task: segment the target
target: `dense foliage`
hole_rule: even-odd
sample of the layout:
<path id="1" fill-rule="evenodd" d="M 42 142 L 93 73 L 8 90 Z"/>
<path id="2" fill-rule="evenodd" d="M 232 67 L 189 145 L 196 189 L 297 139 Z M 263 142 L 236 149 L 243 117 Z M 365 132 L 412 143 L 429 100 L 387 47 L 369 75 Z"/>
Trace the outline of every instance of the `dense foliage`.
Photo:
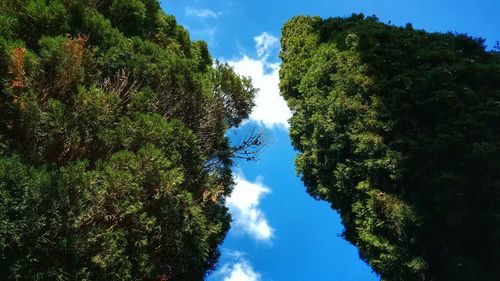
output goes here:
<path id="1" fill-rule="evenodd" d="M 223 201 L 233 185 L 230 169 L 231 157 L 238 151 L 230 145 L 224 131 L 238 125 L 251 111 L 255 90 L 248 79 L 237 76 L 229 66 L 212 61 L 205 42 L 192 42 L 187 31 L 177 24 L 174 18 L 162 12 L 157 0 L 0 0 L 0 280 L 201 280 L 214 266 L 219 256 L 218 247 L 227 232 L 231 220 Z M 247 148 L 259 142 L 256 138 L 242 146 Z"/>
<path id="2" fill-rule="evenodd" d="M 360 254 L 384 280 L 496 280 L 500 274 L 498 263 L 500 259 L 500 55 L 486 51 L 482 40 L 455 34 L 429 33 L 413 29 L 409 24 L 403 28 L 380 23 L 376 18 L 354 15 L 348 18 L 295 17 L 286 23 L 282 30 L 282 47 L 281 90 L 293 112 L 290 133 L 295 147 L 301 152 L 296 159 L 296 166 L 310 194 L 316 198 L 329 201 L 340 214 L 345 228 L 344 237 L 358 247 Z"/>

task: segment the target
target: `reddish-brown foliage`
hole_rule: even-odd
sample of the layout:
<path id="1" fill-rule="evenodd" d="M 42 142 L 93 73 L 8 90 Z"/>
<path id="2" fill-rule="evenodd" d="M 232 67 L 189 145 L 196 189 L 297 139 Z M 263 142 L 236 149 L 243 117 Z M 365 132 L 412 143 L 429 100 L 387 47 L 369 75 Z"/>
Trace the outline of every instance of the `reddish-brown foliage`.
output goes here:
<path id="1" fill-rule="evenodd" d="M 89 38 L 89 35 L 78 35 L 75 39 L 68 36 L 64 48 L 64 53 L 60 55 L 60 62 L 56 69 L 55 75 L 53 77 L 49 77 L 50 81 L 40 96 L 40 101 L 45 102 L 52 97 L 57 97 L 61 99 L 64 99 L 66 95 L 77 82 L 81 79 L 82 73 L 81 73 L 84 62 L 84 57 L 86 49 L 86 44 Z"/>
<path id="2" fill-rule="evenodd" d="M 18 89 L 26 87 L 24 61 L 25 57 L 26 49 L 22 47 L 18 47 L 13 50 L 11 56 L 11 63 L 9 68 L 9 72 L 12 76 L 11 85 L 12 88 L 16 88 Z"/>
<path id="3" fill-rule="evenodd" d="M 165 274 L 160 274 L 162 275 L 157 275 L 159 281 L 168 281 L 169 279 L 167 275 Z"/>
<path id="4" fill-rule="evenodd" d="M 86 35 L 78 35 L 77 37 L 73 39 L 69 39 L 67 43 L 66 44 L 66 48 L 73 58 L 79 62 L 80 62 L 83 57 L 85 49 L 85 46 L 90 36 Z"/>

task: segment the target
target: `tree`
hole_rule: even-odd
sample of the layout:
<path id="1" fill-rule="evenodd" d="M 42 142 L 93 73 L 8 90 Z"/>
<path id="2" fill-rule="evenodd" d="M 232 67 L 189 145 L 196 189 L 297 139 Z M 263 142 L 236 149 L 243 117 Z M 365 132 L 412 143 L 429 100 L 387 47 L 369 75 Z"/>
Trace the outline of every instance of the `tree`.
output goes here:
<path id="1" fill-rule="evenodd" d="M 329 201 L 340 214 L 345 228 L 344 237 L 358 248 L 360 255 L 385 280 L 496 280 L 500 272 L 497 263 L 500 258 L 500 117 L 500 58 L 498 53 L 486 51 L 482 40 L 451 33 L 431 33 L 413 29 L 409 24 L 403 28 L 380 23 L 376 18 L 354 15 L 348 18 L 293 17 L 282 29 L 282 60 L 280 88 L 293 113 L 290 132 L 293 144 L 300 152 L 296 159 L 296 167 L 310 194 L 315 198 Z"/>
<path id="2" fill-rule="evenodd" d="M 224 203 L 233 186 L 231 173 L 232 157 L 239 156 L 238 148 L 231 147 L 225 133 L 228 128 L 238 126 L 250 113 L 255 92 L 250 80 L 239 76 L 227 65 L 218 64 L 214 67 L 206 43 L 191 41 L 187 32 L 170 16 L 163 13 L 157 0 L 30 0 L 26 1 L 0 1 L 0 274 L 2 280 L 200 280 L 213 269 L 220 254 L 218 248 L 229 229 L 230 217 Z"/>

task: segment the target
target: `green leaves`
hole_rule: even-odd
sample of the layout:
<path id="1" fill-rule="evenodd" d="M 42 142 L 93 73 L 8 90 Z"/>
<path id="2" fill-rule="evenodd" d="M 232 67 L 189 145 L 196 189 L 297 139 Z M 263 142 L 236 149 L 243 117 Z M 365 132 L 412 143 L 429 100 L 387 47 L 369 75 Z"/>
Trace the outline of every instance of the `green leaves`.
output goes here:
<path id="1" fill-rule="evenodd" d="M 142 0 L 128 0 L 122 1 L 116 0 L 111 2 L 112 3 L 109 9 L 109 16 L 113 25 L 119 29 L 126 35 L 131 36 L 138 35 L 142 35 L 142 31 L 143 25 L 146 15 L 146 8 Z"/>
<path id="2" fill-rule="evenodd" d="M 344 237 L 358 247 L 361 255 L 384 280 L 494 280 L 498 273 L 495 262 L 500 257 L 497 234 L 500 226 L 495 216 L 499 211 L 499 162 L 487 159 L 499 158 L 498 107 L 494 104 L 500 101 L 498 62 L 498 54 L 485 51 L 481 40 L 462 35 L 430 33 L 380 24 L 376 18 L 354 15 L 346 19 L 334 18 L 323 20 L 316 17 L 294 17 L 283 28 L 282 47 L 281 90 L 293 112 L 290 133 L 294 145 L 301 153 L 296 158 L 296 167 L 311 195 L 328 201 L 339 211 L 345 226 Z"/>
<path id="3" fill-rule="evenodd" d="M 68 20 L 69 16 L 65 6 L 60 1 L 31 0 L 21 5 L 22 9 L 18 14 L 19 22 L 19 29 L 17 34 L 20 34 L 25 40 L 29 46 L 34 46 L 34 45 L 42 35 L 53 36 L 62 35 L 69 31 Z"/>
<path id="4" fill-rule="evenodd" d="M 254 105 L 253 99 L 258 89 L 254 89 L 249 78 L 237 76 L 232 68 L 227 64 L 223 64 L 216 62 L 213 79 L 214 81 L 214 90 L 216 101 L 218 102 L 225 112 L 225 122 L 228 127 L 238 126 L 242 121 L 248 117 Z"/>
<path id="5" fill-rule="evenodd" d="M 236 150 L 229 146 L 225 132 L 228 128 L 239 125 L 251 112 L 255 91 L 249 79 L 237 76 L 229 66 L 219 64 L 214 68 L 205 42 L 192 42 L 186 30 L 177 25 L 173 17 L 164 15 L 157 0 L 104 1 L 86 0 L 32 0 L 25 3 L 21 1 L 4 1 L 0 3 L 0 147 L 0 276 L 6 280 L 156 280 L 160 275 L 173 280 L 201 280 L 215 265 L 220 254 L 218 249 L 229 227 L 230 217 L 223 201 L 232 188 L 231 159 Z"/>

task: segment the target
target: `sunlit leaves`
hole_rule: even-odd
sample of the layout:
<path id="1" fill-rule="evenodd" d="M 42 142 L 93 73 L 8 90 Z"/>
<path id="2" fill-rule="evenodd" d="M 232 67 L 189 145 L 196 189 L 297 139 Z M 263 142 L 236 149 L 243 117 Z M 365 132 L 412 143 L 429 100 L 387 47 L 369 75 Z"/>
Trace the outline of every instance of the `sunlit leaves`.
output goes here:
<path id="1" fill-rule="evenodd" d="M 226 130 L 241 123 L 250 113 L 255 92 L 250 80 L 239 76 L 227 65 L 213 64 L 205 42 L 192 42 L 186 30 L 177 24 L 172 16 L 165 15 L 157 0 L 98 1 L 94 0 L 0 1 L 0 188 L 0 280 L 157 280 L 158 276 L 172 280 L 201 280 L 214 266 L 220 254 L 218 249 L 229 227 L 230 217 L 223 201 L 232 189 L 231 163 L 239 148 L 232 148 L 225 134 Z"/>
<path id="2" fill-rule="evenodd" d="M 281 91 L 293 112 L 290 133 L 294 146 L 301 152 L 296 159 L 296 167 L 311 195 L 329 201 L 340 214 L 345 227 L 344 237 L 358 247 L 360 254 L 384 280 L 494 280 L 498 273 L 496 262 L 499 258 L 498 243 L 499 223 L 495 216 L 499 211 L 499 167 L 500 148 L 498 140 L 500 116 L 497 105 L 500 100 L 500 78 L 498 53 L 484 51 L 483 40 L 470 38 L 464 35 L 429 33 L 414 30 L 411 25 L 401 28 L 380 24 L 376 18 L 354 15 L 345 19 L 335 18 L 324 20 L 314 17 L 295 17 L 284 25 L 282 43 Z"/>

